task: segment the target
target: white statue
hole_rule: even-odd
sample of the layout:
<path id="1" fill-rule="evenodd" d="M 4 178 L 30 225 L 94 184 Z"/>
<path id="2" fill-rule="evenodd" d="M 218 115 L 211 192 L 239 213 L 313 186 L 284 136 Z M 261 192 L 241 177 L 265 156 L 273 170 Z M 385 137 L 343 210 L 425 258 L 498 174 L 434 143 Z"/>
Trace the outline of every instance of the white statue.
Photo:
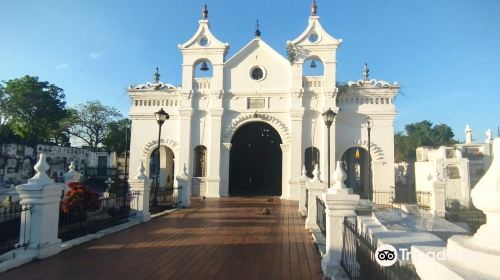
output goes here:
<path id="1" fill-rule="evenodd" d="M 491 129 L 487 129 L 486 134 L 485 144 L 486 143 L 488 143 L 489 144 L 491 140 L 493 140 L 492 132 Z"/>
<path id="2" fill-rule="evenodd" d="M 465 142 L 466 144 L 470 144 L 474 141 L 473 140 L 472 130 L 469 125 L 466 125 L 465 130 Z"/>

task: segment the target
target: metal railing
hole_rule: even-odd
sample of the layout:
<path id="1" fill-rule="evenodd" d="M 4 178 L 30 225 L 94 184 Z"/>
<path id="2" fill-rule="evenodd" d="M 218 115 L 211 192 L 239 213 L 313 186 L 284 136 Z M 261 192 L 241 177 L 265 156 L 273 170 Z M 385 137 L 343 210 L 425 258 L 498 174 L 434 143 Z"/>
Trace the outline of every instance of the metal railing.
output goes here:
<path id="1" fill-rule="evenodd" d="M 457 222 L 464 223 L 468 225 L 472 234 L 476 233 L 480 226 L 486 223 L 486 215 L 480 210 L 472 206 L 469 208 L 465 208 L 458 203 L 458 201 L 452 200 L 446 200 L 446 208 L 445 219 L 451 222 Z"/>
<path id="2" fill-rule="evenodd" d="M 94 209 L 80 210 L 72 210 L 68 212 L 63 211 L 62 202 L 61 203 L 59 218 L 59 229 L 58 234 L 59 238 L 65 241 L 96 232 L 100 230 L 120 224 L 128 221 L 129 217 L 133 216 L 137 213 L 134 211 L 130 211 L 131 200 L 138 204 L 139 195 L 132 193 L 128 193 L 125 195 L 118 196 L 111 193 L 108 197 L 100 196 Z"/>
<path id="3" fill-rule="evenodd" d="M 432 193 L 428 192 L 419 191 L 415 192 L 399 190 L 393 191 L 387 191 L 373 190 L 373 203 L 379 208 L 388 209 L 392 209 L 394 203 L 400 203 L 417 204 L 419 208 L 425 210 L 429 210 L 431 205 Z"/>
<path id="4" fill-rule="evenodd" d="M 181 187 L 177 187 L 159 188 L 152 187 L 150 193 L 150 213 L 155 214 L 153 213 L 158 213 L 164 211 L 168 209 L 172 209 L 177 207 L 181 204 L 178 197 Z"/>
<path id="5" fill-rule="evenodd" d="M 31 206 L 27 205 L 21 205 L 18 203 L 13 203 L 7 207 L 0 207 L 0 255 L 10 251 L 17 248 L 27 245 L 27 239 L 29 235 L 29 232 L 24 232 L 22 237 L 20 235 L 21 221 L 27 222 L 26 217 L 31 210 Z"/>
<path id="6" fill-rule="evenodd" d="M 85 170 L 85 177 L 88 178 L 107 178 L 109 177 L 114 179 L 117 173 L 117 168 L 99 168 L 87 167 Z"/>
<path id="7" fill-rule="evenodd" d="M 374 190 L 373 192 L 372 201 L 376 206 L 377 208 L 388 209 L 392 209 L 395 196 L 395 192 L 393 191 L 384 191 Z"/>
<path id="8" fill-rule="evenodd" d="M 316 203 L 317 209 L 316 218 L 316 222 L 322 234 L 326 237 L 326 207 L 324 202 L 318 197 L 316 197 Z"/>
<path id="9" fill-rule="evenodd" d="M 416 273 L 414 267 L 410 265 L 403 265 L 398 261 L 393 266 L 383 267 L 376 262 L 375 253 L 377 246 L 377 242 L 371 239 L 368 234 L 359 232 L 358 230 L 356 221 L 352 222 L 346 217 L 343 223 L 343 245 L 340 264 L 348 276 L 351 280 L 366 279 L 374 279 L 383 280 L 388 279 L 409 280 L 420 279 Z"/>
<path id="10" fill-rule="evenodd" d="M 432 194 L 431 192 L 416 191 L 416 202 L 419 208 L 426 210 L 428 210 L 430 209 Z"/>

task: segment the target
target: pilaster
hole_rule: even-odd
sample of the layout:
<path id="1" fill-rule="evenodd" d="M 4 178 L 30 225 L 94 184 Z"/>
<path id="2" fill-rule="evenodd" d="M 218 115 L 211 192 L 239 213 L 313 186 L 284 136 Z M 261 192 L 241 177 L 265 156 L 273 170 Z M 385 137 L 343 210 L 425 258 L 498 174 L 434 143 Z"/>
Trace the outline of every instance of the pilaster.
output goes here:
<path id="1" fill-rule="evenodd" d="M 220 175 L 221 149 L 221 122 L 223 113 L 223 109 L 209 109 L 210 123 L 210 145 L 208 151 L 208 168 L 207 185 L 206 197 L 220 197 L 220 184 L 221 180 Z"/>

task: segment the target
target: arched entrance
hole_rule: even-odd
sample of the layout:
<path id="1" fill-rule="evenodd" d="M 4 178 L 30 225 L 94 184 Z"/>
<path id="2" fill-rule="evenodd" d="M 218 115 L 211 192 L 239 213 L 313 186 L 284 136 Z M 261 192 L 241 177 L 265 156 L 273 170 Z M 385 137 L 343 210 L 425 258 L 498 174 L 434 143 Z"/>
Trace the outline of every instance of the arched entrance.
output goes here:
<path id="1" fill-rule="evenodd" d="M 158 148 L 155 148 L 151 153 L 149 159 L 149 178 L 154 180 L 156 175 L 156 169 L 158 162 L 160 163 L 159 168 L 159 184 L 160 188 L 169 188 L 173 187 L 174 179 L 174 155 L 173 151 L 169 148 L 165 146 L 160 146 L 160 161 L 158 161 Z"/>
<path id="2" fill-rule="evenodd" d="M 237 130 L 232 138 L 231 143 L 229 175 L 229 194 L 232 196 L 264 196 L 268 195 L 277 196 L 281 195 L 282 189 L 282 153 L 280 145 L 282 140 L 278 132 L 270 125 L 264 122 L 252 122 L 242 126 Z"/>
<path id="3" fill-rule="evenodd" d="M 368 199 L 370 194 L 369 183 L 369 153 L 364 148 L 358 147 L 352 147 L 345 151 L 342 157 L 343 167 L 347 174 L 347 179 L 343 182 L 350 188 L 352 188 L 354 193 L 359 195 L 363 199 Z"/>

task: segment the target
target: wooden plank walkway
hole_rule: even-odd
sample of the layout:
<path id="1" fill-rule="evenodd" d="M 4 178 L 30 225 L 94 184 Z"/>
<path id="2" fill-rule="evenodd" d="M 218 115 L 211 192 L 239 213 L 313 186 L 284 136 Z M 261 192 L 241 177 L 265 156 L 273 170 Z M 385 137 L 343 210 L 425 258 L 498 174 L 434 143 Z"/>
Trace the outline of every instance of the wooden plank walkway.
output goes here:
<path id="1" fill-rule="evenodd" d="M 259 198 L 229 198 L 198 200 L 193 200 L 192 208 L 186 209 L 157 218 L 151 221 L 76 247 L 44 260 L 39 260 L 4 273 L 0 275 L 0 279 L 194 279 L 322 279 L 319 254 L 308 231 L 304 230 L 304 219 L 298 214 L 296 202 L 261 197 Z M 270 209 L 270 215 L 260 215 L 256 212 L 264 208 Z"/>

